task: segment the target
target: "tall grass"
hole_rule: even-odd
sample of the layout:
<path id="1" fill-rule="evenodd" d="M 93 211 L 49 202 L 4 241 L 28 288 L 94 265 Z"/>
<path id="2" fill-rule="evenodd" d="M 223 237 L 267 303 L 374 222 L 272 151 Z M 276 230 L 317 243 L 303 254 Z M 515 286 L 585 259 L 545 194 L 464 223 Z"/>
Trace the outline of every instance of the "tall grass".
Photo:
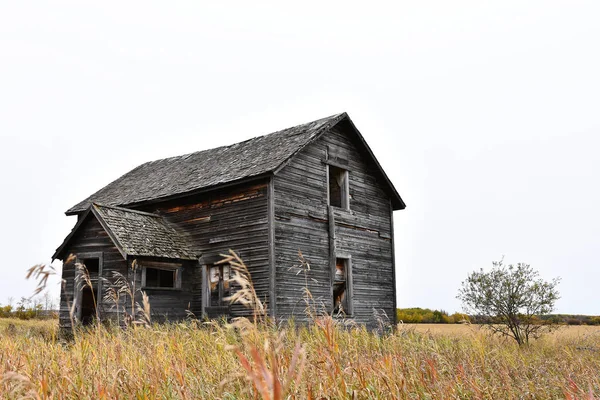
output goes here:
<path id="1" fill-rule="evenodd" d="M 471 398 L 475 399 L 520 398 L 593 398 L 590 393 L 600 393 L 600 332 L 584 337 L 549 337 L 524 348 L 486 336 L 478 331 L 460 336 L 425 334 L 402 328 L 387 336 L 378 336 L 361 328 L 345 329 L 329 318 L 325 318 L 310 326 L 263 327 L 243 337 L 238 330 L 219 324 L 199 324 L 192 321 L 171 325 L 135 326 L 128 329 L 97 327 L 79 335 L 71 342 L 61 342 L 54 333 L 57 329 L 47 321 L 15 321 L 0 327 L 0 398 L 18 398 L 27 394 L 35 398 L 252 398 L 356 398 Z"/>
<path id="2" fill-rule="evenodd" d="M 486 335 L 474 327 L 463 327 L 460 333 L 419 332 L 402 324 L 384 335 L 367 331 L 364 327 L 343 325 L 330 316 L 315 313 L 311 324 L 295 325 L 293 321 L 277 325 L 259 315 L 261 322 L 239 320 L 232 324 L 221 322 L 201 323 L 195 320 L 163 325 L 131 325 L 127 328 L 98 325 L 86 330 L 77 330 L 72 341 L 63 341 L 56 335 L 57 327 L 47 322 L 4 320 L 0 326 L 0 398 L 129 398 L 236 399 L 240 398 L 287 399 L 355 398 L 360 399 L 447 399 L 549 398 L 592 399 L 600 393 L 600 331 L 588 331 L 586 335 L 560 335 L 549 336 L 524 347 Z M 242 261 L 232 256 L 230 261 L 239 263 L 237 279 L 244 279 Z M 248 286 L 244 301 L 252 303 L 258 301 Z"/>

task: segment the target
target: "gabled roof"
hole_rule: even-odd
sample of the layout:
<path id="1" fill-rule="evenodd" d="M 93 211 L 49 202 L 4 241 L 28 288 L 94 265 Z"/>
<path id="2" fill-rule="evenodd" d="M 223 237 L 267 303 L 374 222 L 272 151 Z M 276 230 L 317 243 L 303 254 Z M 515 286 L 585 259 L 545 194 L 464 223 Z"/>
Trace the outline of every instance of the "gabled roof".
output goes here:
<path id="1" fill-rule="evenodd" d="M 402 209 L 406 206 L 363 138 L 346 113 L 342 113 L 231 145 L 149 162 L 141 165 L 114 181 L 66 211 L 66 215 L 72 215 L 85 211 L 93 202 L 109 206 L 129 206 L 176 197 L 198 191 L 207 190 L 217 186 L 276 173 L 282 168 L 300 151 L 330 129 L 342 121 L 347 122 L 376 165 L 391 196 L 394 209 Z"/>
<path id="2" fill-rule="evenodd" d="M 53 256 L 53 260 L 63 256 L 62 253 L 75 234 L 87 219 L 93 215 L 100 223 L 124 258 L 128 256 L 139 256 L 175 259 L 182 259 L 195 260 L 196 256 L 185 236 L 174 229 L 159 215 L 133 210 L 117 207 L 92 204 L 57 250 Z"/>
<path id="3" fill-rule="evenodd" d="M 106 186 L 71 208 L 65 214 L 70 215 L 84 211 L 92 202 L 108 205 L 130 205 L 163 198 L 167 198 L 197 190 L 267 174 L 278 168 L 283 163 L 317 136 L 340 121 L 347 114 L 343 113 L 231 145 L 197 152 L 185 155 L 148 162 L 139 166 Z"/>

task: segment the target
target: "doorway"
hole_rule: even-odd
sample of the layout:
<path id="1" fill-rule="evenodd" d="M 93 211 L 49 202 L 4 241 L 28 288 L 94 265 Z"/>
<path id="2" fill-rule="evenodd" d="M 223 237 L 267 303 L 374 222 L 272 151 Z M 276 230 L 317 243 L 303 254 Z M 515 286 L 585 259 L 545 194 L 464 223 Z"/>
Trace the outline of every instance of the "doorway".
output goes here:
<path id="1" fill-rule="evenodd" d="M 80 289 L 77 294 L 77 320 L 84 326 L 93 324 L 97 317 L 97 308 L 100 301 L 100 282 L 99 277 L 101 273 L 101 257 L 88 257 L 77 260 L 86 267 L 85 269 L 89 275 L 89 284 L 83 276 L 80 276 L 78 287 Z M 78 274 L 85 274 L 85 271 L 79 271 Z"/>

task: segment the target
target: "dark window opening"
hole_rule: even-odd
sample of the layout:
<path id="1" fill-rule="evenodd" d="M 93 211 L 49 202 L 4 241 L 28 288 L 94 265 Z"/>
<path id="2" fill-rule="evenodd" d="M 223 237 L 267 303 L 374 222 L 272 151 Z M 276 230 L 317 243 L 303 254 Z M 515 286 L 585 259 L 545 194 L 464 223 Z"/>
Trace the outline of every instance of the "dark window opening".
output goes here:
<path id="1" fill-rule="evenodd" d="M 84 264 L 90 276 L 94 274 L 97 276 L 99 272 L 99 259 L 95 258 L 97 259 L 87 259 L 83 260 L 83 264 Z"/>
<path id="2" fill-rule="evenodd" d="M 229 265 L 208 265 L 208 284 L 209 298 L 208 305 L 211 307 L 219 307 L 226 306 L 230 303 L 228 299 L 231 294 L 230 275 L 230 269 Z"/>
<path id="3" fill-rule="evenodd" d="M 94 292 L 97 288 L 99 273 L 99 258 L 92 258 L 90 259 L 85 259 L 81 261 L 85 268 L 81 273 L 85 274 L 87 270 L 87 274 L 93 287 Z"/>
<path id="4" fill-rule="evenodd" d="M 334 304 L 333 313 L 336 314 L 343 313 L 348 314 L 350 313 L 349 302 L 350 301 L 348 291 L 348 260 L 343 258 L 336 258 L 336 267 L 333 288 L 333 306 Z"/>
<path id="5" fill-rule="evenodd" d="M 348 171 L 341 168 L 329 165 L 329 180 L 328 184 L 329 188 L 329 205 L 341 208 L 348 208 Z"/>
<path id="6" fill-rule="evenodd" d="M 175 288 L 177 279 L 176 280 L 177 269 L 169 270 L 163 269 L 151 268 L 145 267 L 145 287 L 154 288 Z"/>

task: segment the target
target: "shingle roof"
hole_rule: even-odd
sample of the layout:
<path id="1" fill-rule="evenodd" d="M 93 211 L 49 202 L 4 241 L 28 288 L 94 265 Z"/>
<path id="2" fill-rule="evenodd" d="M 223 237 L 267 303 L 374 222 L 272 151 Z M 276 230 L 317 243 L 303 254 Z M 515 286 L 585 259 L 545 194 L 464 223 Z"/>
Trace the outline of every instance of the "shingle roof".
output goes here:
<path id="1" fill-rule="evenodd" d="M 194 253 L 191 246 L 187 243 L 185 236 L 174 229 L 159 215 L 116 207 L 92 205 L 104 227 L 105 226 L 116 243 L 125 254 L 132 256 L 145 256 L 178 259 L 195 259 Z"/>
<path id="2" fill-rule="evenodd" d="M 247 178 L 258 176 L 274 171 L 321 133 L 330 128 L 346 117 L 346 112 L 231 145 L 149 162 L 141 165 L 106 186 L 66 211 L 68 215 L 84 211 L 93 203 L 113 206 L 130 205 L 173 196 Z"/>
<path id="3" fill-rule="evenodd" d="M 117 207 L 92 204 L 86 213 L 79 221 L 55 253 L 53 259 L 61 258 L 63 251 L 74 235 L 87 218 L 89 214 L 93 214 L 98 220 L 116 246 L 124 257 L 131 256 L 138 256 L 193 260 L 197 258 L 192 246 L 188 242 L 186 236 L 173 228 L 159 215 Z"/>

